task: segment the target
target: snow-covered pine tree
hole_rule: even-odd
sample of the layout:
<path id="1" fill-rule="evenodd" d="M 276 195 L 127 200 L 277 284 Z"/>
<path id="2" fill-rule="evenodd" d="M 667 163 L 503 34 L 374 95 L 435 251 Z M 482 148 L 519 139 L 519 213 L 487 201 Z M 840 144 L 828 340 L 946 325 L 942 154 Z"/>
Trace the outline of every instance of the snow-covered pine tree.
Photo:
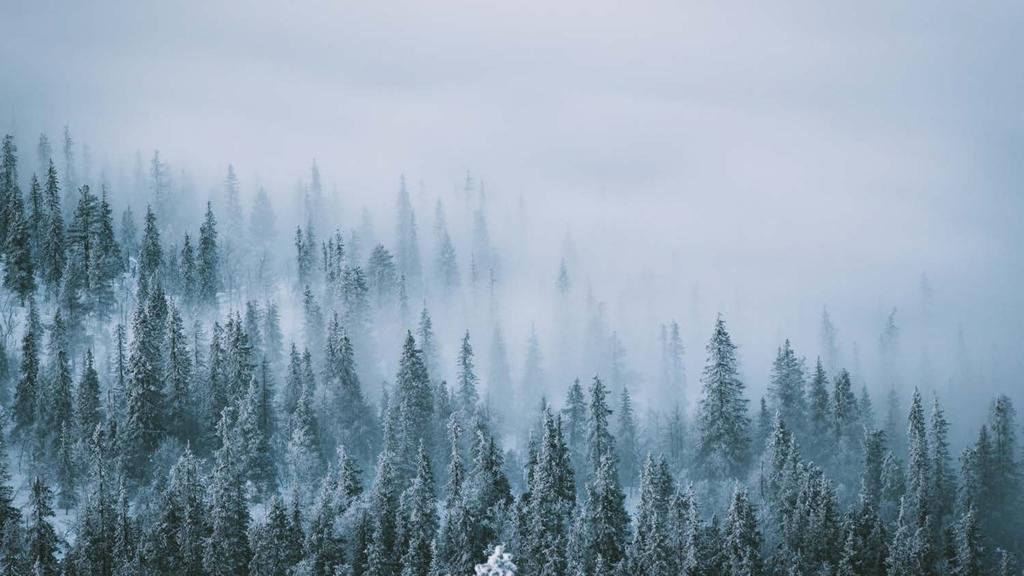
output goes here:
<path id="1" fill-rule="evenodd" d="M 588 485 L 586 502 L 584 506 L 584 520 L 588 553 L 589 558 L 602 558 L 609 567 L 614 567 L 624 560 L 630 525 L 630 519 L 625 507 L 625 497 L 619 484 L 615 460 L 612 452 L 607 452 L 602 458 L 593 480 Z"/>
<path id="2" fill-rule="evenodd" d="M 43 243 L 40 274 L 48 296 L 55 296 L 59 289 L 66 263 L 65 254 L 65 237 L 63 214 L 61 203 L 60 186 L 55 166 L 51 161 L 47 174 L 45 190 L 48 211 L 47 220 L 48 224 Z"/>
<path id="3" fill-rule="evenodd" d="M 479 564 L 475 566 L 475 576 L 515 576 L 516 570 L 516 565 L 512 563 L 512 559 L 510 554 L 505 552 L 501 545 L 497 545 L 489 557 L 485 564 Z"/>
<path id="4" fill-rule="evenodd" d="M 608 419 L 612 412 L 608 405 L 607 398 L 607 390 L 599 377 L 595 376 L 591 385 L 587 424 L 587 478 L 594 478 L 606 454 L 612 454 L 614 459 L 615 440 L 611 432 Z"/>
<path id="5" fill-rule="evenodd" d="M 78 437 L 82 439 L 90 438 L 96 427 L 101 421 L 102 417 L 100 399 L 100 390 L 99 377 L 94 365 L 94 359 L 92 349 L 87 349 L 85 362 L 76 392 L 74 412 L 74 419 Z"/>
<path id="6" fill-rule="evenodd" d="M 821 461 L 830 444 L 828 440 L 831 436 L 831 410 L 828 389 L 827 390 L 828 378 L 820 356 L 816 362 L 815 368 L 809 384 L 807 396 L 807 435 L 801 438 L 802 442 L 807 448 L 812 459 L 816 461 Z"/>
<path id="7" fill-rule="evenodd" d="M 832 461 L 837 467 L 839 477 L 855 477 L 856 470 L 861 458 L 863 433 L 857 400 L 852 388 L 852 381 L 848 372 L 844 369 L 834 378 L 831 402 L 832 440 Z"/>
<path id="8" fill-rule="evenodd" d="M 59 542 L 51 520 L 54 516 L 52 505 L 53 495 L 51 490 L 37 475 L 32 484 L 29 499 L 30 512 L 27 522 L 27 544 L 28 564 L 32 566 L 34 574 L 38 576 L 57 576 L 61 573 L 58 559 L 59 551 Z"/>
<path id="9" fill-rule="evenodd" d="M 138 256 L 138 274 L 140 285 L 145 286 L 152 282 L 160 271 L 163 263 L 163 257 L 159 230 L 157 224 L 157 217 L 151 207 L 147 205 L 147 211 L 145 216 L 143 237 Z"/>
<path id="10" fill-rule="evenodd" d="M 925 526 L 931 511 L 931 495 L 929 490 L 931 481 L 930 453 L 928 443 L 923 404 L 920 392 L 915 387 L 908 419 L 907 442 L 909 459 L 908 470 L 907 512 L 914 528 L 921 528 Z"/>
<path id="11" fill-rule="evenodd" d="M 144 306 L 140 303 L 136 307 L 133 318 L 133 337 L 128 363 L 126 419 L 124 433 L 128 471 L 135 477 L 146 475 L 148 458 L 159 442 L 164 428 L 164 402 L 161 369 L 158 319 L 153 317 L 149 306 Z"/>
<path id="12" fill-rule="evenodd" d="M 35 424 L 37 405 L 41 391 L 39 348 L 41 336 L 41 328 L 38 312 L 34 298 L 30 298 L 28 314 L 26 325 L 22 338 L 21 353 L 21 376 L 16 386 L 13 410 L 15 432 L 25 432 Z"/>
<path id="13" fill-rule="evenodd" d="M 633 409 L 631 397 L 627 386 L 623 386 L 621 391 L 620 406 L 617 425 L 617 439 L 616 444 L 619 475 L 624 487 L 631 490 L 636 487 L 640 472 L 641 463 L 640 442 L 637 419 Z"/>
<path id="14" fill-rule="evenodd" d="M 894 534 L 889 545 L 889 550 L 886 562 L 887 574 L 923 574 L 925 569 L 924 557 L 925 551 L 920 528 L 916 528 L 914 519 L 910 517 L 913 513 L 905 508 L 905 500 L 901 503 L 899 516 Z"/>
<path id="15" fill-rule="evenodd" d="M 655 576 L 667 576 L 677 573 L 676 555 L 673 549 L 673 539 L 670 512 L 675 486 L 665 458 L 661 457 L 657 460 L 649 454 L 646 460 L 641 477 L 640 502 L 636 516 L 634 537 L 629 552 L 629 564 L 631 573 Z"/>
<path id="16" fill-rule="evenodd" d="M 252 554 L 248 539 L 250 516 L 242 477 L 239 472 L 240 447 L 237 435 L 231 433 L 228 412 L 224 411 L 218 425 L 221 447 L 215 452 L 215 466 L 208 484 L 207 504 L 209 529 L 203 562 L 206 573 L 215 576 L 241 576 L 247 573 Z"/>
<path id="17" fill-rule="evenodd" d="M 575 483 L 568 448 L 562 434 L 560 418 L 555 418 L 546 407 L 543 413 L 543 435 L 537 456 L 528 475 L 528 493 L 520 499 L 526 504 L 518 530 L 524 572 L 540 574 L 563 574 L 566 569 L 565 549 L 575 503 Z"/>
<path id="18" fill-rule="evenodd" d="M 392 444 L 386 448 L 394 451 L 395 459 L 394 464 L 400 486 L 406 486 L 415 473 L 416 457 L 421 441 L 427 449 L 429 454 L 433 452 L 432 421 L 434 409 L 433 392 L 423 352 L 416 347 L 416 342 L 411 333 L 407 332 L 395 380 L 394 392 L 390 399 L 390 411 L 395 422 L 399 423 L 399 428 L 392 431 L 393 435 Z"/>
<path id="19" fill-rule="evenodd" d="M 181 441 L 198 441 L 194 412 L 195 399 L 192 393 L 193 374 L 192 355 L 187 347 L 187 338 L 185 334 L 183 320 L 176 306 L 171 306 L 167 327 L 167 355 L 165 385 L 166 410 L 169 433 Z"/>
<path id="20" fill-rule="evenodd" d="M 768 390 L 768 395 L 771 401 L 770 408 L 780 413 L 783 419 L 791 429 L 801 433 L 805 427 L 806 409 L 805 380 L 803 362 L 796 355 L 787 338 L 780 348 L 773 363 Z"/>
<path id="21" fill-rule="evenodd" d="M 372 524 L 372 534 L 366 553 L 366 576 L 392 576 L 399 573 L 400 569 L 399 561 L 401 554 L 396 545 L 396 530 L 399 499 L 399 487 L 393 462 L 394 456 L 385 450 L 380 454 L 375 480 L 369 496 L 369 513 Z"/>
<path id="22" fill-rule="evenodd" d="M 265 519 L 254 525 L 250 533 L 250 545 L 253 551 L 253 556 L 249 566 L 249 575 L 254 576 L 279 576 L 283 574 L 288 574 L 294 563 L 293 561 L 297 551 L 289 548 L 292 526 L 283 502 L 279 496 L 273 496 L 269 504 L 269 510 Z"/>
<path id="23" fill-rule="evenodd" d="M 955 576 L 980 576 L 984 574 L 983 565 L 983 550 L 979 525 L 975 508 L 971 506 L 964 515 L 957 529 Z"/>
<path id="24" fill-rule="evenodd" d="M 762 574 L 762 562 L 760 554 L 761 537 L 757 522 L 757 512 L 754 506 L 750 501 L 747 491 L 737 486 L 734 491 L 729 508 L 725 526 L 724 543 L 725 548 L 724 552 L 727 574 L 731 576 L 757 576 Z"/>
<path id="25" fill-rule="evenodd" d="M 707 346 L 708 357 L 702 378 L 703 392 L 698 411 L 697 423 L 700 436 L 696 456 L 698 465 L 707 477 L 718 479 L 740 476 L 745 470 L 748 462 L 750 445 L 749 428 L 749 418 L 747 414 L 747 400 L 744 396 L 745 386 L 739 378 L 735 347 L 726 329 L 724 319 L 719 315 L 714 332 Z"/>
<path id="26" fill-rule="evenodd" d="M 931 469 L 929 492 L 932 498 L 932 512 L 940 525 L 947 525 L 954 512 L 957 490 L 955 473 L 952 468 L 948 435 L 949 425 L 937 396 L 933 396 L 930 430 L 928 441 L 931 452 L 929 460 Z"/>
<path id="27" fill-rule="evenodd" d="M 458 361 L 457 393 L 459 408 L 463 422 L 469 424 L 476 411 L 479 400 L 479 394 L 478 390 L 479 380 L 475 371 L 474 354 L 470 339 L 469 331 L 466 331 L 462 341 Z"/>
<path id="28" fill-rule="evenodd" d="M 309 492 L 315 488 L 313 482 L 319 475 L 321 468 L 321 447 L 317 424 L 312 404 L 312 389 L 307 384 L 304 388 L 290 422 L 289 438 L 286 450 L 286 461 L 288 466 L 289 476 L 294 486 L 303 493 L 303 497 L 307 502 L 311 496 Z"/>
<path id="29" fill-rule="evenodd" d="M 344 564 L 344 550 L 341 535 L 337 533 L 335 523 L 338 512 L 335 503 L 335 497 L 337 477 L 333 473 L 329 473 L 322 478 L 319 492 L 312 507 L 308 529 L 303 548 L 303 558 L 298 572 L 307 573 L 313 576 L 330 576 Z"/>
<path id="30" fill-rule="evenodd" d="M 588 426 L 587 421 L 587 405 L 583 390 L 577 377 L 568 390 L 566 399 L 561 412 L 563 425 L 563 432 L 570 455 L 572 466 L 575 471 L 577 494 L 582 494 L 585 479 L 582 473 L 585 469 L 586 463 Z"/>
<path id="31" fill-rule="evenodd" d="M 444 379 L 440 360 L 440 349 L 434 331 L 432 318 L 425 305 L 421 312 L 416 336 L 419 342 L 421 353 L 429 378 L 435 381 L 440 381 Z"/>
<path id="32" fill-rule="evenodd" d="M 397 552 L 401 554 L 401 576 L 428 576 L 432 560 L 432 544 L 438 525 L 434 492 L 433 475 L 425 449 L 421 445 L 417 458 L 417 470 L 411 484 L 403 493 L 400 499 L 396 529 L 396 540 Z"/>
<path id="33" fill-rule="evenodd" d="M 220 283 L 220 259 L 217 241 L 216 219 L 213 214 L 211 202 L 207 202 L 204 221 L 200 228 L 196 266 L 196 298 L 199 305 L 208 308 L 214 308 L 217 303 L 217 293 Z"/>

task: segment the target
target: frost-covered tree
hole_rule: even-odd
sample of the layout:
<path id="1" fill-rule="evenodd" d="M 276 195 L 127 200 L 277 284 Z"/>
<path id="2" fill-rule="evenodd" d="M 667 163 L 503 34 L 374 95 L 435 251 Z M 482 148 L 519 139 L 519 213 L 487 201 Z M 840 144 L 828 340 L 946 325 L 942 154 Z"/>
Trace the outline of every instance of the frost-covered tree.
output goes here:
<path id="1" fill-rule="evenodd" d="M 666 460 L 662 457 L 656 460 L 649 454 L 642 471 L 640 494 L 640 501 L 635 520 L 635 530 L 629 553 L 631 573 L 665 576 L 678 573 L 677 551 L 673 549 L 673 530 L 683 527 L 674 525 L 671 508 L 675 485 Z"/>
<path id="2" fill-rule="evenodd" d="M 471 344 L 468 330 L 463 338 L 458 359 L 457 393 L 459 405 L 464 421 L 468 422 L 476 411 L 479 400 L 478 386 L 479 382 L 475 369 L 473 348 Z"/>
<path id="3" fill-rule="evenodd" d="M 802 431 L 804 427 L 804 422 L 806 411 L 805 382 L 803 363 L 796 355 L 787 338 L 779 350 L 773 363 L 769 385 L 768 393 L 773 411 L 778 411 L 792 429 Z"/>
<path id="4" fill-rule="evenodd" d="M 980 576 L 985 573 L 983 569 L 983 549 L 976 511 L 972 505 L 968 510 L 957 528 L 956 557 L 955 572 L 956 576 Z"/>
<path id="5" fill-rule="evenodd" d="M 38 313 L 34 298 L 30 299 L 28 315 L 24 332 L 22 337 L 21 354 L 21 376 L 17 383 L 15 392 L 13 410 L 14 422 L 16 431 L 24 431 L 31 427 L 36 421 L 37 407 L 41 390 L 39 348 L 41 336 L 41 327 Z"/>
<path id="6" fill-rule="evenodd" d="M 242 477 L 239 471 L 239 442 L 229 429 L 229 417 L 225 411 L 218 426 L 222 445 L 215 455 L 215 466 L 208 484 L 207 507 L 209 534 L 206 540 L 203 564 L 206 573 L 216 576 L 241 576 L 247 574 L 252 554 L 248 538 L 250 516 Z"/>
<path id="7" fill-rule="evenodd" d="M 624 486 L 629 489 L 636 487 L 639 476 L 641 464 L 641 452 L 638 425 L 628 387 L 622 387 L 617 426 L 617 439 L 616 444 L 620 478 Z"/>
<path id="8" fill-rule="evenodd" d="M 369 546 L 365 552 L 367 565 L 365 575 L 370 576 L 386 576 L 400 573 L 400 565 L 401 551 L 397 548 L 396 532 L 398 508 L 400 495 L 398 481 L 393 463 L 394 455 L 384 450 L 379 457 L 375 481 L 369 495 L 369 514 L 371 519 L 372 531 Z"/>
<path id="9" fill-rule="evenodd" d="M 738 487 L 734 490 L 725 523 L 724 548 L 726 574 L 733 576 L 757 576 L 763 573 L 762 564 L 760 553 L 761 537 L 757 521 L 757 512 L 750 500 L 746 490 Z"/>
<path id="10" fill-rule="evenodd" d="M 293 526 L 283 502 L 279 497 L 275 496 L 271 500 L 266 518 L 262 521 L 254 525 L 250 532 L 250 545 L 253 551 L 253 556 L 249 566 L 249 575 L 254 576 L 277 576 L 288 573 L 294 564 L 299 551 L 291 547 L 291 538 L 294 531 L 297 527 Z"/>
<path id="11" fill-rule="evenodd" d="M 502 545 L 497 545 L 489 557 L 485 564 L 479 564 L 475 566 L 475 576 L 515 576 L 516 570 L 516 566 L 512 561 L 511 554 L 504 552 Z"/>
<path id="12" fill-rule="evenodd" d="M 588 557 L 595 559 L 600 557 L 610 566 L 616 566 L 624 560 L 630 527 L 630 519 L 625 509 L 625 497 L 619 484 L 614 456 L 607 452 L 602 458 L 594 478 L 587 487 L 587 496 L 583 511 Z"/>
<path id="13" fill-rule="evenodd" d="M 30 513 L 27 519 L 27 544 L 28 564 L 32 566 L 33 573 L 39 576 L 56 576 L 61 573 L 58 559 L 59 551 L 59 542 L 51 520 L 55 515 L 52 506 L 53 495 L 51 490 L 37 475 L 32 484 L 29 499 Z"/>
<path id="14" fill-rule="evenodd" d="M 698 411 L 697 422 L 700 436 L 696 455 L 698 464 L 706 475 L 711 478 L 738 477 L 743 473 L 748 463 L 750 446 L 747 400 L 744 396 L 745 386 L 739 378 L 736 349 L 726 329 L 724 320 L 719 315 L 714 332 L 707 346 L 708 357 L 702 378 L 703 392 Z"/>
<path id="15" fill-rule="evenodd" d="M 400 555 L 401 576 L 427 576 L 431 565 L 432 553 L 432 542 L 437 529 L 437 516 L 434 491 L 433 475 L 426 452 L 421 445 L 417 458 L 416 473 L 410 485 L 402 494 L 400 498 L 396 528 L 396 541 L 397 551 Z"/>

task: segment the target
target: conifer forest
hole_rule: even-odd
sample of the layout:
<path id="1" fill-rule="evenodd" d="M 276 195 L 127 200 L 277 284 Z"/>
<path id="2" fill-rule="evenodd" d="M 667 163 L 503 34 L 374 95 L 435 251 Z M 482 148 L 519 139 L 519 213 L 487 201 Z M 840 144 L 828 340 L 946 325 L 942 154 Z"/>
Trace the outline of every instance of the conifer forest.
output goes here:
<path id="1" fill-rule="evenodd" d="M 1010 4 L 965 10 L 913 1 L 899 9 L 876 1 L 826 14 L 811 6 L 761 7 L 597 3 L 510 7 L 399 2 L 404 8 L 299 4 L 283 13 L 264 5 L 122 6 L 0 0 L 0 78 L 0 544 L 0 576 L 967 576 L 1024 574 L 1024 454 L 1017 408 L 1024 399 L 1024 193 L 1022 83 L 1009 78 L 1024 10 Z"/>

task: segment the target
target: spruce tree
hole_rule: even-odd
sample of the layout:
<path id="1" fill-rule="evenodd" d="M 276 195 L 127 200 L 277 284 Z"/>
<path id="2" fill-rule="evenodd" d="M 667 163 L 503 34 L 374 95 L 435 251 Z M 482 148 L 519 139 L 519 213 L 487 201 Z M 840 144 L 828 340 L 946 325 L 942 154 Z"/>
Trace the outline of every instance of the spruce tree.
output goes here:
<path id="1" fill-rule="evenodd" d="M 983 551 L 979 526 L 976 509 L 972 505 L 967 511 L 958 527 L 957 536 L 956 561 L 955 572 L 956 576 L 980 576 L 984 574 L 983 565 Z"/>
<path id="2" fill-rule="evenodd" d="M 206 541 L 203 569 L 212 576 L 242 576 L 247 574 L 252 554 L 247 535 L 250 519 L 242 477 L 239 473 L 239 444 L 229 431 L 228 415 L 225 411 L 218 426 L 222 445 L 215 455 L 215 466 L 209 482 L 208 497 L 209 536 Z"/>
<path id="3" fill-rule="evenodd" d="M 625 488 L 634 488 L 637 484 L 641 463 L 638 426 L 632 406 L 632 401 L 627 387 L 622 387 L 620 409 L 618 415 L 617 440 L 616 444 L 620 478 Z"/>
<path id="4" fill-rule="evenodd" d="M 909 517 L 913 514 L 901 502 L 899 517 L 892 540 L 889 546 L 889 552 L 886 562 L 887 574 L 923 574 L 925 569 L 923 557 L 925 551 L 922 540 L 922 529 L 914 527 L 914 520 Z"/>
<path id="5" fill-rule="evenodd" d="M 167 330 L 167 357 L 165 383 L 166 413 L 169 433 L 182 441 L 197 440 L 193 404 L 192 384 L 194 379 L 192 357 L 187 345 L 183 321 L 177 308 L 172 305 Z"/>
<path id="6" fill-rule="evenodd" d="M 749 431 L 749 419 L 747 415 L 747 399 L 743 397 L 745 387 L 739 378 L 735 347 L 726 329 L 724 321 L 719 315 L 712 337 L 707 346 L 708 358 L 703 375 L 703 395 L 699 406 L 697 420 L 700 437 L 696 455 L 698 464 L 706 476 L 713 478 L 739 477 L 744 471 L 748 462 L 750 444 Z"/>
<path id="7" fill-rule="evenodd" d="M 773 364 L 768 392 L 774 410 L 779 412 L 792 429 L 802 431 L 804 426 L 804 420 L 806 411 L 805 382 L 803 363 L 796 355 L 787 339 L 779 350 Z"/>
<path id="8" fill-rule="evenodd" d="M 75 411 L 75 420 L 79 437 L 84 439 L 90 437 L 101 420 L 100 389 L 98 373 L 95 369 L 92 349 L 87 349 L 85 364 L 76 392 Z"/>
<path id="9" fill-rule="evenodd" d="M 670 511 L 675 486 L 666 461 L 663 456 L 657 460 L 649 454 L 646 460 L 641 477 L 640 502 L 636 517 L 636 527 L 630 551 L 630 568 L 632 573 L 656 576 L 666 576 L 677 573 L 677 560 L 672 541 L 673 538 Z"/>
<path id="10" fill-rule="evenodd" d="M 401 427 L 397 430 L 393 430 L 393 445 L 387 446 L 388 450 L 394 451 L 395 459 L 394 465 L 400 485 L 405 486 L 413 474 L 417 452 L 422 441 L 430 453 L 433 449 L 432 432 L 433 402 L 432 389 L 423 352 L 416 347 L 416 342 L 411 333 L 407 333 L 395 380 L 394 394 L 391 398 L 389 410 Z"/>
<path id="11" fill-rule="evenodd" d="M 103 187 L 94 225 L 95 229 L 94 263 L 91 268 L 94 274 L 93 293 L 94 308 L 101 319 L 108 319 L 113 310 L 115 303 L 115 284 L 124 269 L 122 255 L 122 250 L 115 237 L 113 222 L 112 210 L 108 201 L 106 187 Z"/>
<path id="12" fill-rule="evenodd" d="M 468 330 L 463 338 L 458 360 L 458 384 L 457 393 L 461 412 L 463 416 L 463 421 L 468 423 L 475 412 L 479 401 L 479 395 L 478 388 L 479 380 L 475 372 L 473 347 L 470 342 L 470 336 Z"/>
<path id="13" fill-rule="evenodd" d="M 381 310 L 389 304 L 397 291 L 398 283 L 398 274 L 392 254 L 383 245 L 378 244 L 371 253 L 366 268 L 367 285 L 369 290 L 373 295 L 376 306 Z"/>
<path id="14" fill-rule="evenodd" d="M 724 549 L 726 574 L 730 576 L 757 576 L 763 573 L 760 554 L 761 538 L 757 522 L 757 513 L 755 507 L 750 501 L 747 491 L 737 486 L 733 494 L 729 508 L 725 526 Z"/>
<path id="15" fill-rule="evenodd" d="M 21 511 L 14 504 L 15 492 L 9 466 L 9 457 L 4 435 L 0 433 L 0 537 L 11 531 L 20 531 Z M 0 549 L 4 544 L 0 542 Z"/>
<path id="16" fill-rule="evenodd" d="M 824 454 L 828 446 L 827 440 L 830 436 L 831 426 L 831 410 L 828 389 L 827 390 L 828 379 L 820 357 L 818 357 L 813 374 L 810 381 L 807 398 L 808 407 L 807 426 L 807 446 L 813 459 L 818 460 Z"/>
<path id="17" fill-rule="evenodd" d="M 203 223 L 200 229 L 196 267 L 197 287 L 197 298 L 200 305 L 208 307 L 215 307 L 220 278 L 220 264 L 217 241 L 216 220 L 212 211 L 211 203 L 207 201 L 207 207 Z"/>
<path id="18" fill-rule="evenodd" d="M 421 312 L 417 334 L 419 340 L 420 348 L 427 373 L 432 380 L 439 381 L 443 380 L 441 368 L 439 347 L 434 332 L 432 319 L 426 307 L 424 307 Z"/>
<path id="19" fill-rule="evenodd" d="M 19 299 L 22 304 L 31 297 L 36 287 L 29 224 L 24 212 L 23 205 L 19 190 L 15 188 L 11 194 L 10 199 L 8 229 L 5 250 L 6 261 L 3 282 L 4 287 L 18 295 Z"/>
<path id="20" fill-rule="evenodd" d="M 338 513 L 334 500 L 337 478 L 329 472 L 322 480 L 319 492 L 312 508 L 310 521 L 304 544 L 304 558 L 299 572 L 310 573 L 317 576 L 327 576 L 333 574 L 344 563 L 344 553 L 341 537 L 337 532 L 335 526 L 335 518 Z"/>
<path id="21" fill-rule="evenodd" d="M 462 437 L 462 428 L 454 414 L 449 420 L 447 431 L 450 452 L 448 472 L 442 507 L 443 512 L 432 550 L 430 574 L 437 575 L 467 573 L 473 564 L 470 542 L 472 536 L 470 515 L 466 503 L 465 487 L 466 473 L 461 451 Z"/>
<path id="22" fill-rule="evenodd" d="M 471 531 L 471 550 L 481 549 L 493 543 L 502 527 L 499 524 L 501 516 L 512 502 L 512 495 L 508 478 L 505 473 L 503 455 L 494 438 L 486 429 L 477 429 L 473 463 L 466 484 L 465 492 L 466 504 L 474 521 Z"/>
<path id="23" fill-rule="evenodd" d="M 67 354 L 62 350 L 57 353 L 55 372 L 47 394 L 43 400 L 43 404 L 40 408 L 46 415 L 54 443 L 54 448 L 58 446 L 62 427 L 74 425 L 72 386 L 72 378 Z"/>
<path id="24" fill-rule="evenodd" d="M 250 534 L 250 544 L 253 551 L 253 556 L 249 566 L 249 575 L 254 576 L 277 576 L 289 573 L 293 563 L 291 561 L 296 551 L 289 549 L 289 538 L 292 527 L 285 507 L 280 497 L 274 496 L 271 500 L 266 518 L 254 526 Z"/>
<path id="25" fill-rule="evenodd" d="M 318 427 L 312 405 L 312 390 L 306 386 L 299 400 L 290 424 L 290 432 L 286 452 L 286 459 L 290 476 L 297 487 L 307 490 L 312 486 L 312 482 L 319 474 L 321 466 L 321 440 L 318 433 Z"/>
<path id="26" fill-rule="evenodd" d="M 587 406 L 582 387 L 577 377 L 570 387 L 561 413 L 565 438 L 568 447 L 573 468 L 576 472 L 577 493 L 582 492 L 584 477 L 582 473 L 585 469 L 587 446 L 588 427 L 587 420 Z"/>
<path id="27" fill-rule="evenodd" d="M 263 330 L 264 350 L 266 355 L 276 373 L 280 375 L 280 371 L 283 367 L 282 362 L 282 358 L 284 351 L 283 344 L 284 340 L 280 325 L 280 315 L 278 307 L 276 303 L 272 301 L 268 301 L 264 307 L 263 322 L 262 332 Z"/>
<path id="28" fill-rule="evenodd" d="M 844 476 L 855 473 L 856 467 L 860 460 L 861 444 L 863 432 L 856 398 L 852 390 L 852 383 L 849 373 L 844 369 L 834 378 L 831 405 L 832 435 L 832 459 L 837 465 L 840 474 Z"/>
<path id="29" fill-rule="evenodd" d="M 257 380 L 253 378 L 241 402 L 238 424 L 243 452 L 242 459 L 246 479 L 251 481 L 263 493 L 268 493 L 274 486 L 275 469 L 271 454 L 269 401 L 265 389 Z"/>
<path id="30" fill-rule="evenodd" d="M 931 479 L 930 452 L 928 448 L 926 426 L 921 395 L 916 388 L 912 400 L 908 423 L 908 495 L 909 499 L 907 512 L 917 528 L 923 527 L 931 511 L 931 495 L 929 489 Z"/>
<path id="31" fill-rule="evenodd" d="M 324 319 L 322 309 L 309 285 L 304 288 L 303 297 L 303 332 L 307 349 L 319 351 L 324 348 Z"/>
<path id="32" fill-rule="evenodd" d="M 602 458 L 593 480 L 588 484 L 586 501 L 583 513 L 588 554 L 589 558 L 601 558 L 610 566 L 615 566 L 625 558 L 625 548 L 629 533 L 629 517 L 625 507 L 625 497 L 619 484 L 614 457 L 611 453 L 606 453 Z"/>
<path id="33" fill-rule="evenodd" d="M 400 499 L 396 529 L 396 540 L 397 552 L 401 554 L 401 576 L 427 576 L 432 562 L 432 544 L 437 528 L 436 505 L 434 499 L 434 490 L 433 475 L 426 452 L 421 445 L 417 460 L 417 472 L 411 484 L 403 493 Z"/>
<path id="34" fill-rule="evenodd" d="M 145 218 L 143 237 L 138 256 L 138 273 L 140 281 L 146 284 L 150 283 L 161 270 L 163 262 L 163 256 L 156 216 L 151 207 L 147 206 Z"/>
<path id="35" fill-rule="evenodd" d="M 29 311 L 22 340 L 21 353 L 21 375 L 16 388 L 13 407 L 15 428 L 15 432 L 23 432 L 28 430 L 35 422 L 37 411 L 37 404 L 40 400 L 39 347 L 41 329 L 35 299 L 30 299 Z"/>
<path id="36" fill-rule="evenodd" d="M 57 536 L 51 520 L 54 516 L 52 505 L 53 494 L 50 488 L 37 476 L 32 483 L 29 500 L 30 512 L 28 519 L 27 534 L 28 541 L 27 546 L 28 560 L 35 574 L 39 576 L 58 576 L 61 572 L 57 557 L 59 553 Z"/>
<path id="37" fill-rule="evenodd" d="M 560 418 L 556 418 L 545 408 L 543 416 L 543 435 L 538 453 L 529 475 L 528 493 L 523 495 L 520 504 L 525 503 L 525 512 L 518 530 L 521 543 L 524 571 L 542 574 L 559 574 L 565 572 L 567 560 L 565 553 L 575 502 L 575 482 L 568 449 L 563 436 Z"/>
<path id="38" fill-rule="evenodd" d="M 369 498 L 370 514 L 372 521 L 372 536 L 367 551 L 367 576 L 385 576 L 398 574 L 400 570 L 399 561 L 401 554 L 396 545 L 396 529 L 399 499 L 399 488 L 392 461 L 395 457 L 385 450 L 379 457 L 376 476 Z"/>
<path id="39" fill-rule="evenodd" d="M 15 195 L 20 196 L 20 190 L 18 190 L 17 159 L 17 147 L 11 134 L 6 134 L 3 139 L 2 148 L 0 152 L 0 248 L 0 252 L 6 253 L 6 243 L 9 236 L 11 216 L 10 210 L 13 206 Z"/>
<path id="40" fill-rule="evenodd" d="M 183 304 L 190 308 L 196 305 L 199 293 L 198 274 L 195 250 L 190 236 L 185 234 L 179 259 L 179 277 L 180 293 Z"/>
<path id="41" fill-rule="evenodd" d="M 345 441 L 361 465 L 371 465 L 379 440 L 378 424 L 363 394 L 357 370 L 353 345 L 347 335 L 342 335 L 339 346 L 337 373 L 338 384 L 335 402 L 337 419 L 340 427 L 339 437 Z"/>
<path id="42" fill-rule="evenodd" d="M 133 319 L 133 337 L 128 365 L 125 435 L 129 471 L 138 478 L 145 473 L 148 458 L 159 442 L 164 429 L 164 401 L 160 357 L 161 353 L 157 319 L 151 315 L 149 308 L 140 303 L 136 307 Z"/>
<path id="43" fill-rule="evenodd" d="M 953 513 L 955 504 L 957 491 L 955 474 L 952 468 L 948 436 L 949 424 L 945 418 L 945 414 L 939 403 L 938 396 L 933 396 L 932 409 L 930 428 L 929 445 L 931 450 L 930 459 L 931 473 L 929 491 L 932 497 L 932 510 L 939 522 L 946 523 Z"/>
<path id="44" fill-rule="evenodd" d="M 61 207 L 60 187 L 56 169 L 51 161 L 47 175 L 45 190 L 48 211 L 47 220 L 47 228 L 44 239 L 40 274 L 49 295 L 55 295 L 59 289 L 66 263 L 65 254 L 65 236 L 63 214 Z"/>
<path id="45" fill-rule="evenodd" d="M 41 269 L 44 245 L 48 224 L 48 209 L 43 193 L 43 188 L 36 174 L 33 174 L 31 179 L 27 210 L 27 217 L 33 266 L 38 273 Z"/>
<path id="46" fill-rule="evenodd" d="M 607 403 L 607 391 L 602 381 L 596 375 L 590 388 L 590 399 L 587 431 L 588 445 L 587 471 L 588 477 L 593 478 L 602 464 L 604 457 L 609 454 L 614 455 L 615 440 L 611 433 L 608 418 L 612 412 Z"/>

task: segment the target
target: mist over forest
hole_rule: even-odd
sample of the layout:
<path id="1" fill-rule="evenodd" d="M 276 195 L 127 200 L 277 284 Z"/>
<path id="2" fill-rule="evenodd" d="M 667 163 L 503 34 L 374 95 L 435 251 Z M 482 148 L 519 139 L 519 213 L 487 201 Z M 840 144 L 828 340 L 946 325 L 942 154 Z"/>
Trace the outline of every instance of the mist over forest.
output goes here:
<path id="1" fill-rule="evenodd" d="M 1024 399 L 1024 231 L 1022 79 L 1018 69 L 1020 6 L 998 2 L 983 9 L 915 2 L 775 7 L 603 2 L 500 6 L 403 2 L 377 7 L 315 2 L 287 8 L 214 2 L 158 5 L 0 1 L 0 135 L 0 574 L 420 575 L 929 575 L 1020 574 L 1024 564 L 1024 465 L 1016 408 Z"/>

